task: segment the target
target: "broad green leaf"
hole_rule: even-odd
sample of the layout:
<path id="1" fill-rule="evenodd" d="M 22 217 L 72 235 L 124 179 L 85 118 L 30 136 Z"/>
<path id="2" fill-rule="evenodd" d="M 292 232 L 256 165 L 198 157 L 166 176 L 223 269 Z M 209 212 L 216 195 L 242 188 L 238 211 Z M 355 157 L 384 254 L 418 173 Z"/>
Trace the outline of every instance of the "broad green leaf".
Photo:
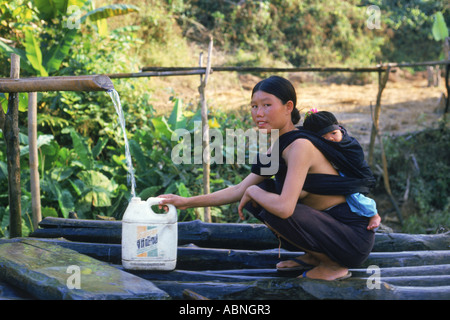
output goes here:
<path id="1" fill-rule="evenodd" d="M 109 189 L 115 188 L 111 182 L 105 175 L 100 172 L 91 170 L 87 170 L 79 173 L 78 178 L 83 181 L 85 187 L 81 201 L 92 205 L 96 207 L 106 207 L 111 205 L 111 190 Z"/>
<path id="2" fill-rule="evenodd" d="M 172 130 L 175 130 L 181 128 L 185 128 L 186 126 L 186 118 L 183 113 L 183 104 L 181 99 L 177 98 L 176 100 L 175 98 L 175 104 L 171 114 L 169 118 L 168 122 Z"/>
<path id="3" fill-rule="evenodd" d="M 139 193 L 139 197 L 143 199 L 147 199 L 150 197 L 155 197 L 159 191 L 161 187 L 162 186 L 152 186 L 146 188 Z"/>
<path id="4" fill-rule="evenodd" d="M 71 47 L 78 35 L 77 29 L 68 29 L 68 30 L 64 37 L 52 46 L 45 55 L 43 61 L 43 65 L 49 73 L 53 72 L 58 71 L 63 61 L 67 56 Z"/>
<path id="5" fill-rule="evenodd" d="M 155 128 L 155 134 L 159 137 L 165 136 L 167 139 L 171 139 L 171 137 L 173 132 L 164 116 L 161 116 L 150 120 Z"/>
<path id="6" fill-rule="evenodd" d="M 65 180 L 68 178 L 75 172 L 75 168 L 73 167 L 57 167 L 53 169 L 52 170 L 50 174 L 51 179 L 54 181 L 60 182 Z"/>
<path id="7" fill-rule="evenodd" d="M 442 13 L 438 11 L 435 15 L 435 20 L 432 27 L 432 32 L 433 36 L 436 41 L 439 41 L 443 40 L 449 36 L 448 29 L 447 24 L 446 26 L 445 20 Z"/>
<path id="8" fill-rule="evenodd" d="M 100 138 L 96 145 L 92 150 L 92 156 L 94 159 L 98 157 L 98 156 L 102 151 L 108 142 L 110 140 L 107 138 Z"/>
<path id="9" fill-rule="evenodd" d="M 50 144 L 54 137 L 53 135 L 40 135 L 37 140 L 37 148 L 40 148 L 41 146 Z M 25 147 L 20 148 L 20 157 L 29 153 L 29 145 L 23 146 Z"/>
<path id="10" fill-rule="evenodd" d="M 64 189 L 58 192 L 58 202 L 59 206 L 64 218 L 68 218 L 69 214 L 70 211 L 74 211 L 75 207 L 73 199 L 73 197 L 70 192 L 66 189 Z"/>
<path id="11" fill-rule="evenodd" d="M 111 191 L 112 185 L 110 179 L 107 177 L 102 173 L 98 171 L 90 170 L 86 170 L 81 172 L 77 175 L 80 180 L 82 180 L 85 185 L 86 188 L 90 188 L 97 187 L 105 189 L 103 190 Z"/>
<path id="12" fill-rule="evenodd" d="M 138 165 L 142 168 L 146 168 L 146 164 L 147 164 L 146 158 L 139 145 L 135 140 L 129 140 L 129 145 L 131 154 L 136 161 Z"/>
<path id="13" fill-rule="evenodd" d="M 75 130 L 71 130 L 70 133 L 75 151 L 78 156 L 80 161 L 84 166 L 87 169 L 91 169 L 93 166 L 93 160 L 92 155 L 87 144 L 86 144 L 84 140 Z"/>
<path id="14" fill-rule="evenodd" d="M 24 112 L 28 111 L 28 94 L 26 93 L 19 93 L 19 104 L 18 108 L 20 112 Z"/>
<path id="15" fill-rule="evenodd" d="M 68 7 L 72 5 L 73 5 L 77 6 L 81 8 L 85 5 L 88 0 L 68 0 L 67 8 Z"/>
<path id="16" fill-rule="evenodd" d="M 0 40 L 0 49 L 2 50 L 9 55 L 13 54 L 11 53 L 17 54 L 20 58 L 20 63 L 21 69 L 23 69 L 29 72 L 33 72 L 34 70 L 29 61 L 24 50 L 11 47 L 6 44 Z"/>
<path id="17" fill-rule="evenodd" d="M 31 30 L 27 29 L 25 32 L 25 41 L 24 45 L 25 45 L 26 56 L 28 60 L 36 71 L 37 71 L 40 76 L 44 77 L 49 76 L 47 72 L 44 68 L 42 64 L 42 55 L 41 50 L 38 43 Z"/>
<path id="18" fill-rule="evenodd" d="M 0 161 L 0 172 L 6 177 L 8 177 L 8 174 L 7 163 L 3 161 Z"/>
<path id="19" fill-rule="evenodd" d="M 95 21 L 96 23 L 99 36 L 104 37 L 106 37 L 108 34 L 108 25 L 106 20 L 104 19 L 100 19 Z"/>
<path id="20" fill-rule="evenodd" d="M 38 10 L 40 18 L 44 20 L 49 20 L 58 16 L 58 14 L 65 14 L 67 10 L 69 0 L 34 0 L 34 4 Z"/>
<path id="21" fill-rule="evenodd" d="M 58 217 L 58 214 L 55 208 L 51 207 L 43 206 L 41 210 L 43 219 L 44 218 L 47 217 Z"/>
<path id="22" fill-rule="evenodd" d="M 133 5 L 121 4 L 113 4 L 111 5 L 107 5 L 91 11 L 81 17 L 81 22 L 84 22 L 88 17 L 92 21 L 96 21 L 101 19 L 105 19 L 111 17 L 117 16 L 139 11 L 139 8 Z"/>
<path id="23" fill-rule="evenodd" d="M 8 100 L 8 99 L 4 93 L 0 93 L 0 107 L 4 110 L 2 111 L 6 114 L 8 107 L 7 108 Z"/>
<path id="24" fill-rule="evenodd" d="M 191 195 L 190 191 L 189 190 L 184 183 L 180 182 L 181 183 L 176 183 L 177 191 L 178 191 L 178 195 L 185 197 L 190 197 Z"/>

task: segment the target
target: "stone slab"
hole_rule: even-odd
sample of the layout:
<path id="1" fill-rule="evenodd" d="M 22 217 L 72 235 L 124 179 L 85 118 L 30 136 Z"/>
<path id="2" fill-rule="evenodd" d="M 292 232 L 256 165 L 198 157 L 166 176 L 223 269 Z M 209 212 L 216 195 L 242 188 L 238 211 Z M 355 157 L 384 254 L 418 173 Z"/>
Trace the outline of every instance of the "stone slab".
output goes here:
<path id="1" fill-rule="evenodd" d="M 23 239 L 19 241 L 0 242 L 0 280 L 8 283 L 27 292 L 37 299 L 45 299 L 58 300 L 62 299 L 87 300 L 140 299 L 148 299 L 155 300 L 170 299 L 169 295 L 155 286 L 152 282 L 113 267 L 108 264 L 66 248 L 56 245 L 36 240 Z"/>

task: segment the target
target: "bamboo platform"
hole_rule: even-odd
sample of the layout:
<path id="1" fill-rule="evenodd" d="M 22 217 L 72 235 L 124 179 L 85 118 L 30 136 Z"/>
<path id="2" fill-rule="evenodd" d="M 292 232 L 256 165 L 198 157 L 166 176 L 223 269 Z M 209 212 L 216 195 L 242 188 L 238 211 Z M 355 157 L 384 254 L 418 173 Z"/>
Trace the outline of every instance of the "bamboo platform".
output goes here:
<path id="1" fill-rule="evenodd" d="M 21 298 L 44 299 L 165 299 L 258 300 L 264 299 L 279 300 L 315 299 L 370 300 L 450 300 L 450 233 L 431 235 L 415 235 L 395 233 L 387 234 L 376 234 L 376 243 L 373 251 L 363 265 L 355 269 L 351 269 L 353 276 L 343 281 L 327 281 L 296 278 L 299 273 L 283 273 L 275 271 L 275 265 L 278 261 L 300 256 L 302 252 L 279 251 L 277 238 L 262 224 L 219 224 L 196 221 L 179 223 L 179 244 L 176 270 L 171 272 L 127 271 L 121 265 L 121 222 L 52 218 L 46 218 L 40 224 L 40 228 L 29 237 L 0 241 L 0 293 L 21 290 Z M 93 272 L 89 272 L 88 287 L 83 288 L 84 276 L 82 272 L 82 290 L 67 289 L 65 280 L 71 275 L 65 272 L 68 264 L 77 265 L 81 264 Z M 109 282 L 99 269 L 104 269 L 111 273 L 128 277 L 121 283 Z M 42 291 L 39 278 L 43 274 L 53 282 L 46 291 Z M 34 266 L 28 261 L 30 252 L 36 257 L 52 256 L 44 262 L 40 261 Z M 113 288 L 129 287 L 138 283 L 137 292 L 127 289 L 118 294 Z M 25 274 L 34 280 L 26 286 L 21 282 Z M 102 288 L 105 283 L 108 290 Z"/>

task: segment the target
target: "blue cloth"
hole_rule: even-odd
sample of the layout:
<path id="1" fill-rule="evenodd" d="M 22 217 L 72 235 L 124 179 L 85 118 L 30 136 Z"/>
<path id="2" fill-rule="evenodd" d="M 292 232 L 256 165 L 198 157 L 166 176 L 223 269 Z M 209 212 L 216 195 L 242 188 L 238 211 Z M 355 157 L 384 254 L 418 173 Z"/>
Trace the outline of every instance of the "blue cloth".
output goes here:
<path id="1" fill-rule="evenodd" d="M 367 217 L 371 217 L 377 214 L 376 203 L 373 199 L 369 198 L 364 195 L 360 193 L 355 193 L 350 195 L 346 195 L 346 200 L 352 212 L 356 213 L 357 215 Z M 341 172 L 338 173 L 343 177 L 345 175 Z"/>
<path id="2" fill-rule="evenodd" d="M 376 204 L 374 200 L 363 195 L 364 194 L 358 193 L 357 193 L 346 196 L 346 200 L 352 212 L 353 212 L 360 216 L 371 217 L 377 214 Z"/>

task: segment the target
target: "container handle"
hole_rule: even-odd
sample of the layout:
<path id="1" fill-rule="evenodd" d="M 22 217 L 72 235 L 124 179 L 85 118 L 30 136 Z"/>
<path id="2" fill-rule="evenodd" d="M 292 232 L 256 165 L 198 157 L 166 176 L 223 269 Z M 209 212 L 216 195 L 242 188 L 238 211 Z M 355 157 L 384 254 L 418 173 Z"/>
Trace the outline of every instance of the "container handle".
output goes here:
<path id="1" fill-rule="evenodd" d="M 150 207 L 154 205 L 159 205 L 162 199 L 161 198 L 153 197 L 149 197 L 146 202 Z M 176 209 L 174 205 L 170 204 L 165 204 L 169 209 L 170 210 L 166 213 L 169 214 L 175 212 L 176 214 Z"/>

